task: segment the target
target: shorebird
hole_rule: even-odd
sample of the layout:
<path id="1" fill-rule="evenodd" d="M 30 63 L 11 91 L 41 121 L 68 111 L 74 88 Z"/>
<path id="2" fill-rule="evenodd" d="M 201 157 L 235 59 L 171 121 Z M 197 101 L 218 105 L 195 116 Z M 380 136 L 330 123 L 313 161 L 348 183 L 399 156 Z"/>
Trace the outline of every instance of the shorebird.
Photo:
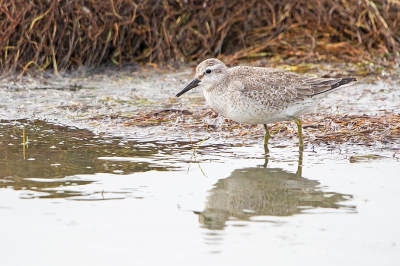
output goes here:
<path id="1" fill-rule="evenodd" d="M 175 97 L 179 97 L 195 87 L 201 87 L 206 100 L 213 109 L 224 116 L 239 123 L 252 125 L 263 124 L 265 129 L 264 144 L 265 151 L 268 152 L 268 142 L 271 136 L 266 124 L 292 120 L 297 124 L 300 150 L 304 147 L 301 121 L 298 117 L 306 113 L 310 113 L 319 102 L 330 93 L 340 88 L 352 85 L 356 82 L 356 78 L 323 78 L 302 76 L 294 73 L 272 68 L 241 66 L 229 68 L 220 60 L 211 58 L 201 62 L 196 68 L 196 77 L 181 90 Z"/>

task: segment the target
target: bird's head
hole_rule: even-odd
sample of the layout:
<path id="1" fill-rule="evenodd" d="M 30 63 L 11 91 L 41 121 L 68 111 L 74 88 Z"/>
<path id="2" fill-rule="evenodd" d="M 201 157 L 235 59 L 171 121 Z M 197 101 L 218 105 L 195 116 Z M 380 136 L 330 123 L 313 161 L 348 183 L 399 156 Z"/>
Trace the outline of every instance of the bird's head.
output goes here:
<path id="1" fill-rule="evenodd" d="M 196 78 L 186 85 L 184 89 L 177 94 L 176 97 L 179 97 L 188 91 L 198 86 L 204 89 L 208 89 L 212 87 L 219 82 L 225 77 L 227 76 L 228 70 L 224 63 L 217 59 L 212 58 L 203 61 L 197 66 L 196 73 Z"/>

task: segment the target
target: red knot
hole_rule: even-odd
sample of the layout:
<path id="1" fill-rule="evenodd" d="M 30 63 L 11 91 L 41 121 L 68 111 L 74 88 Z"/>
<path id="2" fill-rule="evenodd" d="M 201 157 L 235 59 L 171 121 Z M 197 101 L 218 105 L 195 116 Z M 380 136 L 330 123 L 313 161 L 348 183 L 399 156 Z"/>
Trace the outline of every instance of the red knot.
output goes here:
<path id="1" fill-rule="evenodd" d="M 181 91 L 175 96 L 178 97 L 196 87 L 202 88 L 204 96 L 209 105 L 217 112 L 230 119 L 240 123 L 254 125 L 263 124 L 265 129 L 264 146 L 268 152 L 268 142 L 271 136 L 268 130 L 267 124 L 276 122 L 292 120 L 297 124 L 300 150 L 304 147 L 301 121 L 298 117 L 306 113 L 310 113 L 319 102 L 330 93 L 340 88 L 355 84 L 356 78 L 323 78 L 302 76 L 294 73 L 272 68 L 241 66 L 227 68 L 225 64 L 217 59 L 207 59 L 198 65 L 196 71 L 196 77 Z"/>

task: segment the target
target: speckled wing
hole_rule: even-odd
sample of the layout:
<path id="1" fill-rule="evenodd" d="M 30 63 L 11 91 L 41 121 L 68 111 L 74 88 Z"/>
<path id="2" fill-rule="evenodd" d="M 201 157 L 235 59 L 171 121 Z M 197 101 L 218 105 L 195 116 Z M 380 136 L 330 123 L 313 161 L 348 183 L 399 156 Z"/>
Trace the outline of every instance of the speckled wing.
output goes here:
<path id="1" fill-rule="evenodd" d="M 342 79 L 313 78 L 297 75 L 299 74 L 273 69 L 265 69 L 266 73 L 262 76 L 254 75 L 250 75 L 240 81 L 241 85 L 237 84 L 236 87 L 240 86 L 241 87 L 240 91 L 243 96 L 248 98 L 257 103 L 271 107 L 282 107 L 294 102 L 300 101 L 318 94 L 329 91 L 333 88 L 339 87 Z"/>
<path id="2" fill-rule="evenodd" d="M 294 73 L 279 71 L 272 71 L 261 76 L 257 75 L 251 75 L 241 79 L 240 84 L 236 83 L 236 88 L 240 87 L 240 91 L 241 97 L 245 97 L 254 102 L 269 107 L 283 107 L 290 103 L 303 100 L 303 98 L 298 98 L 299 91 L 304 94 L 307 95 L 312 93 L 310 86 L 302 80 L 301 76 Z"/>

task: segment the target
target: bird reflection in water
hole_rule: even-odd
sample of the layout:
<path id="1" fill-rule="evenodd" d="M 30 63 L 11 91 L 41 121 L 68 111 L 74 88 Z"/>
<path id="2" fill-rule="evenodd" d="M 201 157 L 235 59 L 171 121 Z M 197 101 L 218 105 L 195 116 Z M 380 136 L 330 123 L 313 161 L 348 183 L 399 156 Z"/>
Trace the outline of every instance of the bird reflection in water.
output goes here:
<path id="1" fill-rule="evenodd" d="M 354 207 L 344 206 L 339 203 L 347 200 L 353 196 L 332 192 L 324 192 L 319 187 L 320 183 L 315 180 L 310 180 L 302 177 L 302 152 L 299 152 L 298 168 L 296 173 L 292 173 L 279 168 L 267 168 L 267 159 L 263 167 L 257 167 L 238 169 L 234 170 L 230 176 L 217 182 L 207 198 L 206 206 L 203 212 L 196 212 L 199 216 L 199 222 L 207 228 L 215 230 L 222 230 L 225 226 L 226 221 L 231 217 L 241 220 L 249 220 L 250 217 L 257 216 L 289 216 L 301 213 L 303 209 L 322 208 L 351 208 L 354 212 Z"/>

